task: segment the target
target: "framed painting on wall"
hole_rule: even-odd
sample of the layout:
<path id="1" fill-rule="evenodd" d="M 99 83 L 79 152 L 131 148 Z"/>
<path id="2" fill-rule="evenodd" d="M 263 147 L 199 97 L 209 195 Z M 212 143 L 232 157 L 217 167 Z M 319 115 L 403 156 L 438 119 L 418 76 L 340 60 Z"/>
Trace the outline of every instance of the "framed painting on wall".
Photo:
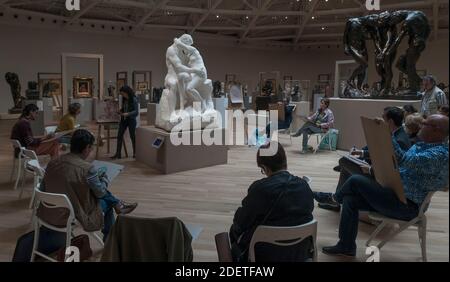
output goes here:
<path id="1" fill-rule="evenodd" d="M 40 96 L 40 98 L 47 97 L 60 96 L 62 95 L 61 91 L 62 79 L 61 73 L 38 73 L 38 84 Z"/>
<path id="2" fill-rule="evenodd" d="M 151 90 L 152 84 L 151 86 L 152 76 L 152 72 L 150 71 L 133 71 L 132 80 L 134 90 L 137 91 L 143 92 L 147 90 Z"/>
<path id="3" fill-rule="evenodd" d="M 93 96 L 93 79 L 91 78 L 85 78 L 75 77 L 73 80 L 73 96 L 75 99 L 80 98 L 92 98 Z"/>

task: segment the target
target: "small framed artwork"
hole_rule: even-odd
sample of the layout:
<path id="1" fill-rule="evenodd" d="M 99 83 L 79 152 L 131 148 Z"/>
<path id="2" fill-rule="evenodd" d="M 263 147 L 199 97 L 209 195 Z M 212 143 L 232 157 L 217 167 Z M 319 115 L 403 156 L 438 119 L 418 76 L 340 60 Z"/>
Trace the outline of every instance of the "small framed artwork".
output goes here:
<path id="1" fill-rule="evenodd" d="M 144 91 L 149 90 L 148 83 L 146 82 L 138 82 L 137 85 L 136 90 L 139 91 Z"/>
<path id="2" fill-rule="evenodd" d="M 123 86 L 128 85 L 128 73 L 126 72 L 117 72 L 116 75 L 116 87 L 117 91 L 121 91 L 120 90 Z"/>
<path id="3" fill-rule="evenodd" d="M 133 75 L 132 79 L 133 87 L 136 91 L 142 91 L 151 90 L 152 72 L 150 71 L 133 71 Z"/>
<path id="4" fill-rule="evenodd" d="M 77 99 L 78 98 L 92 98 L 93 96 L 93 79 L 91 78 L 83 78 L 75 77 L 73 80 L 73 97 Z"/>
<path id="5" fill-rule="evenodd" d="M 39 89 L 40 97 L 47 97 L 60 96 L 62 95 L 61 91 L 62 79 L 61 73 L 38 73 L 38 85 Z"/>

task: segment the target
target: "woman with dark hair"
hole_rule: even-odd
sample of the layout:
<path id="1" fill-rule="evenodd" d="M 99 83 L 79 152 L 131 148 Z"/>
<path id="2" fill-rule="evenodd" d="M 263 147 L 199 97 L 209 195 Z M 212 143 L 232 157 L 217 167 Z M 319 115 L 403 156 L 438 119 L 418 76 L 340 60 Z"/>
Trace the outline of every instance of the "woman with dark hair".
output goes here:
<path id="1" fill-rule="evenodd" d="M 29 104 L 25 106 L 19 119 L 14 126 L 11 133 L 11 139 L 18 140 L 22 146 L 30 150 L 34 150 L 37 155 L 50 155 L 53 160 L 59 156 L 59 150 L 60 146 L 57 140 L 49 140 L 53 138 L 53 134 L 50 134 L 44 137 L 40 138 L 35 138 L 33 135 L 30 122 L 36 120 L 38 113 L 39 108 L 33 104 Z M 16 150 L 15 154 L 17 155 L 18 151 Z"/>
<path id="2" fill-rule="evenodd" d="M 323 98 L 320 103 L 320 107 L 317 112 L 313 115 L 307 118 L 306 123 L 299 129 L 298 129 L 296 133 L 292 134 L 293 137 L 299 137 L 303 134 L 302 153 L 306 153 L 308 150 L 308 139 L 309 135 L 313 134 L 326 132 L 333 127 L 334 121 L 334 117 L 333 112 L 329 109 L 330 101 L 328 98 Z"/>
<path id="3" fill-rule="evenodd" d="M 121 150 L 122 148 L 124 135 L 127 128 L 129 129 L 129 134 L 132 142 L 133 150 L 133 159 L 135 156 L 135 132 L 137 124 L 137 120 L 136 119 L 139 113 L 139 105 L 134 91 L 131 87 L 127 86 L 123 86 L 120 90 L 120 94 L 123 98 L 122 103 L 122 107 L 120 111 L 121 119 L 117 139 L 117 145 L 116 154 L 111 159 L 121 159 Z"/>

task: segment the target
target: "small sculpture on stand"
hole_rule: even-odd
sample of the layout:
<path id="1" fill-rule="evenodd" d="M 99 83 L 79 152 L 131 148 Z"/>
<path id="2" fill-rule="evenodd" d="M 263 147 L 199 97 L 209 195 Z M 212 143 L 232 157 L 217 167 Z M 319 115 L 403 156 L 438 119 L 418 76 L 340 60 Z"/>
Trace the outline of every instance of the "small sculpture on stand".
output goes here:
<path id="1" fill-rule="evenodd" d="M 213 97 L 216 98 L 220 98 L 222 95 L 222 83 L 219 81 L 215 81 L 213 84 Z"/>
<path id="2" fill-rule="evenodd" d="M 264 86 L 262 88 L 262 92 L 264 96 L 270 96 L 273 92 L 273 85 L 272 81 L 268 80 L 266 80 Z"/>
<path id="3" fill-rule="evenodd" d="M 8 111 L 10 114 L 14 114 L 21 113 L 22 111 L 24 98 L 21 94 L 21 87 L 18 75 L 15 73 L 8 72 L 5 75 L 6 82 L 10 85 L 11 92 L 14 103 L 14 107 Z"/>
<path id="4" fill-rule="evenodd" d="M 31 82 L 28 82 L 28 88 L 26 91 L 26 98 L 29 100 L 39 100 L 40 98 L 40 93 L 38 89 L 38 83 L 33 81 L 29 81 Z"/>

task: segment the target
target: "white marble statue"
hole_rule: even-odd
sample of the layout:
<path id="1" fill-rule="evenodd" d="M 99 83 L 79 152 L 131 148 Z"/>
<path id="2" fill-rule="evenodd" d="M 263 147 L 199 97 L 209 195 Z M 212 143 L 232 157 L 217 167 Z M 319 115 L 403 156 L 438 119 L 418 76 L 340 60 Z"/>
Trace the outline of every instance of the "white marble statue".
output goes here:
<path id="1" fill-rule="evenodd" d="M 168 71 L 165 81 L 165 89 L 163 92 L 160 103 L 160 108 L 156 120 L 156 126 L 171 132 L 172 128 L 181 123 L 189 123 L 191 129 L 202 129 L 206 127 L 210 128 L 215 127 L 210 123 L 216 123 L 217 119 L 217 113 L 214 109 L 214 105 L 212 99 L 212 92 L 213 88 L 211 80 L 207 79 L 207 71 L 202 58 L 198 50 L 192 46 L 193 40 L 190 35 L 186 34 L 174 40 L 174 44 L 167 49 L 166 60 Z M 197 121 L 201 119 L 201 123 Z"/>

